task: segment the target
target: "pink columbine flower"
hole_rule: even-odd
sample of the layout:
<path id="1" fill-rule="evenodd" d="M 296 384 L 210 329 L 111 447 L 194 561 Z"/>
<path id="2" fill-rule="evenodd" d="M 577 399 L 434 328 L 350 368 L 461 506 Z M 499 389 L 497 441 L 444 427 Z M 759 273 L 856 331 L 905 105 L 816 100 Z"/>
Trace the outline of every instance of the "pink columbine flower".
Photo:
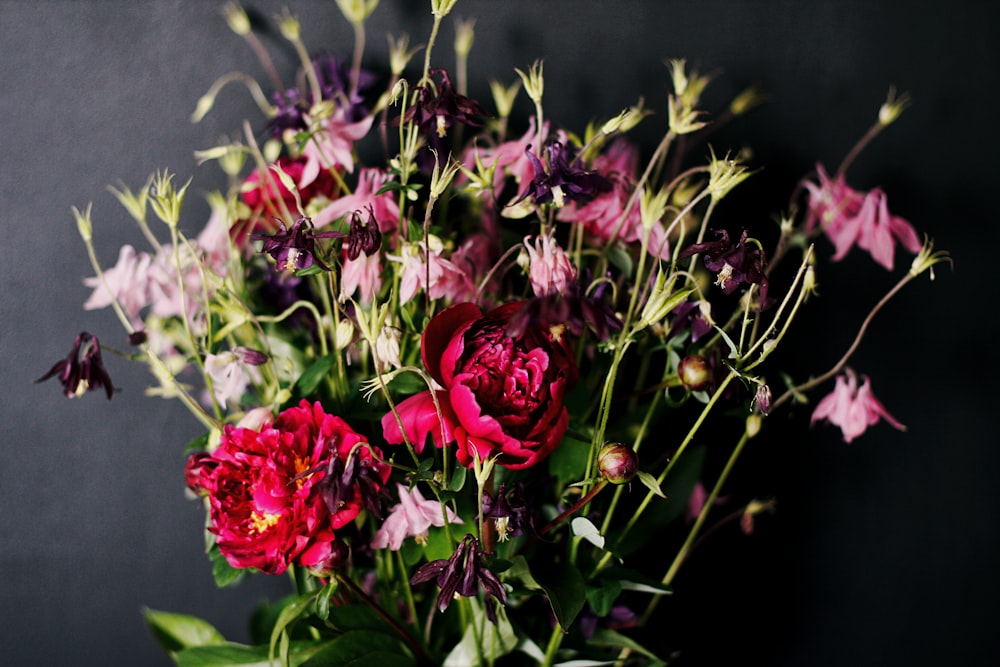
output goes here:
<path id="1" fill-rule="evenodd" d="M 299 187 L 306 187 L 320 176 L 321 171 L 339 167 L 350 174 L 354 169 L 354 157 L 353 152 L 354 144 L 367 134 L 373 124 L 373 117 L 369 116 L 357 122 L 351 122 L 345 119 L 344 109 L 339 109 L 334 115 L 322 123 L 321 129 L 308 139 L 302 151 L 302 156 L 307 159 L 299 183 Z"/>
<path id="2" fill-rule="evenodd" d="M 819 226 L 835 247 L 834 261 L 840 261 L 854 245 L 868 251 L 876 262 L 892 271 L 896 238 L 911 253 L 918 253 L 922 247 L 922 241 L 911 224 L 902 218 L 890 214 L 885 193 L 879 187 L 863 194 L 847 185 L 843 175 L 839 175 L 832 181 L 821 166 L 817 165 L 819 183 L 804 182 L 809 193 L 808 202 L 809 212 L 805 229 L 808 234 Z"/>
<path id="3" fill-rule="evenodd" d="M 532 241 L 530 236 L 524 238 L 524 244 L 527 256 L 529 277 L 535 296 L 541 296 L 565 293 L 570 285 L 576 282 L 576 270 L 567 254 L 550 234 L 543 234 L 536 237 Z"/>
<path id="4" fill-rule="evenodd" d="M 205 360 L 205 370 L 212 382 L 212 391 L 217 402 L 223 406 L 231 406 L 238 405 L 240 400 L 251 384 L 258 384 L 262 381 L 260 371 L 254 367 L 263 361 L 254 356 L 261 354 L 240 348 L 215 354 L 207 354 Z"/>
<path id="5" fill-rule="evenodd" d="M 108 306 L 116 299 L 133 325 L 141 326 L 140 311 L 150 303 L 149 271 L 153 260 L 152 256 L 144 252 L 137 253 L 131 245 L 124 245 L 120 248 L 118 260 L 115 266 L 104 271 L 104 277 L 97 276 L 84 279 L 84 284 L 95 289 L 83 307 L 88 310 L 103 308 Z"/>
<path id="6" fill-rule="evenodd" d="M 430 526 L 442 527 L 447 523 L 462 523 L 461 519 L 448 507 L 443 513 L 441 501 L 435 500 L 426 500 L 416 486 L 410 492 L 403 484 L 397 484 L 400 502 L 391 509 L 389 515 L 375 534 L 371 543 L 372 548 L 382 549 L 387 548 L 394 551 L 400 550 L 405 538 L 414 537 L 418 544 L 424 544 L 428 536 L 427 531 Z"/>
<path id="7" fill-rule="evenodd" d="M 379 231 L 383 234 L 389 234 L 395 230 L 400 216 L 399 206 L 395 195 L 391 190 L 378 194 L 379 190 L 390 180 L 389 174 L 383 170 L 375 168 L 362 168 L 359 172 L 356 186 L 353 192 L 333 200 L 313 217 L 314 226 L 322 227 L 331 223 L 358 210 L 370 210 L 372 216 L 378 223 Z"/>
<path id="8" fill-rule="evenodd" d="M 474 298 L 475 288 L 471 276 L 460 267 L 444 256 L 445 249 L 441 240 L 432 235 L 429 240 L 430 253 L 427 260 L 424 242 L 404 245 L 400 256 L 388 256 L 395 261 L 401 261 L 403 265 L 401 274 L 400 297 L 404 302 L 410 300 L 422 289 L 426 290 L 430 299 L 445 299 L 453 302 L 457 302 Z"/>
<path id="9" fill-rule="evenodd" d="M 837 377 L 834 390 L 817 404 L 811 418 L 811 423 L 824 419 L 841 428 L 845 442 L 849 443 L 855 438 L 863 434 L 868 427 L 875 424 L 882 418 L 899 430 L 905 430 L 906 427 L 889 414 L 883 405 L 872 393 L 869 378 L 862 375 L 863 384 L 858 388 L 856 375 L 849 368 L 845 374 Z"/>

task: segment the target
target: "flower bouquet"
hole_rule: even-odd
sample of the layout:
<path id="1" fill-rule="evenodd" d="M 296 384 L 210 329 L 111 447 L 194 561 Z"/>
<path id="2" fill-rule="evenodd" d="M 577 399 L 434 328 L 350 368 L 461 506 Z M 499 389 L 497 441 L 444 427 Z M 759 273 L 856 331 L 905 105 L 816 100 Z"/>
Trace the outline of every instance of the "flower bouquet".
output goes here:
<path id="1" fill-rule="evenodd" d="M 205 430 L 187 449 L 186 488 L 206 510 L 206 550 L 216 582 L 227 587 L 251 575 L 288 576 L 290 595 L 254 611 L 250 643 L 232 643 L 202 619 L 167 611 L 146 611 L 152 631 L 178 665 L 507 664 L 664 664 L 672 658 L 671 641 L 648 634 L 695 542 L 719 527 L 752 532 L 756 516 L 774 509 L 773 500 L 749 500 L 718 514 L 728 478 L 749 440 L 767 436 L 766 416 L 825 391 L 812 409 L 812 420 L 832 423 L 849 443 L 880 420 L 903 429 L 848 363 L 878 312 L 903 287 L 948 258 L 888 208 L 886 192 L 848 186 L 847 170 L 864 147 L 903 112 L 909 100 L 891 91 L 869 129 L 835 169 L 806 173 L 772 226 L 758 230 L 718 216 L 717 204 L 736 188 L 753 187 L 751 157 L 711 145 L 712 133 L 759 105 L 761 94 L 749 88 L 719 112 L 701 108 L 709 79 L 679 60 L 669 63 L 666 113 L 657 117 L 640 99 L 615 116 L 573 129 L 545 116 L 543 62 L 521 64 L 506 82 L 490 82 L 491 104 L 471 98 L 465 64 L 475 36 L 473 22 L 455 22 L 454 69 L 442 68 L 438 32 L 457 0 L 430 0 L 430 36 L 417 48 L 404 36 L 390 38 L 387 71 L 370 71 L 362 61 L 366 22 L 378 0 L 337 0 L 357 36 L 354 54 L 313 54 L 302 40 L 297 17 L 280 15 L 275 23 L 302 60 L 296 79 L 281 81 L 243 8 L 227 5 L 224 17 L 274 75 L 267 87 L 238 73 L 224 76 L 196 103 L 195 122 L 209 113 L 219 92 L 229 83 L 244 83 L 262 112 L 239 127 L 239 138 L 197 153 L 201 161 L 219 165 L 229 186 L 208 196 L 212 214 L 204 224 L 186 219 L 183 206 L 190 182 L 162 170 L 140 185 L 111 190 L 148 239 L 149 248 L 122 247 L 113 267 L 96 257 L 91 207 L 73 211 L 94 268 L 87 309 L 111 307 L 127 333 L 131 359 L 147 365 L 155 381 L 150 393 L 181 401 Z M 853 343 L 830 369 L 780 368 L 773 355 L 795 332 L 796 316 L 816 303 L 818 281 L 828 270 L 857 246 L 891 273 L 898 245 L 914 257 L 891 289 L 874 295 Z M 115 391 L 98 337 L 83 331 L 70 352 L 40 379 L 58 377 L 67 396 Z M 663 136 L 647 157 L 628 133 L 641 123 L 658 123 Z M 706 465 L 707 432 L 724 465 Z M 515 99 L 524 95 L 534 112 L 516 118 Z"/>

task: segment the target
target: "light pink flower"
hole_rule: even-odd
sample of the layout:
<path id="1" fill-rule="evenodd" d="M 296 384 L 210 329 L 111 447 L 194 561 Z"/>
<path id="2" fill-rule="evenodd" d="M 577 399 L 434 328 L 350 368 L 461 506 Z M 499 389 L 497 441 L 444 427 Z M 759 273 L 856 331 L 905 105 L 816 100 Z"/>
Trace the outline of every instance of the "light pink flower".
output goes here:
<path id="1" fill-rule="evenodd" d="M 362 253 L 354 260 L 349 259 L 345 253 L 343 258 L 341 283 L 340 300 L 344 301 L 352 296 L 355 292 L 359 292 L 359 300 L 364 305 L 369 305 L 382 287 L 382 269 L 381 252 L 376 252 L 370 256 Z"/>
<path id="2" fill-rule="evenodd" d="M 262 380 L 259 370 L 252 365 L 245 362 L 237 352 L 227 351 L 219 354 L 207 354 L 205 360 L 205 370 L 212 382 L 212 391 L 217 402 L 223 406 L 238 405 L 240 399 L 247 390 L 251 383 L 259 384 Z"/>
<path id="3" fill-rule="evenodd" d="M 576 270 L 569 257 L 550 234 L 543 234 L 535 237 L 533 243 L 530 236 L 524 238 L 524 245 L 527 252 L 529 277 L 535 296 L 544 296 L 552 294 L 565 294 L 570 284 L 576 283 Z"/>
<path id="4" fill-rule="evenodd" d="M 841 428 L 845 442 L 849 443 L 855 438 L 863 434 L 868 427 L 877 423 L 880 419 L 884 419 L 899 430 L 905 430 L 905 426 L 892 417 L 881 403 L 872 393 L 869 378 L 862 375 L 863 383 L 859 388 L 854 372 L 848 369 L 845 374 L 837 377 L 834 390 L 817 404 L 811 418 L 811 423 L 824 419 Z"/>
<path id="5" fill-rule="evenodd" d="M 425 260 L 424 242 L 411 244 L 403 248 L 400 257 L 388 256 L 392 260 L 402 262 L 400 297 L 404 302 L 413 298 L 420 289 L 425 289 L 431 299 L 444 299 L 454 302 L 470 300 L 475 296 L 475 286 L 471 276 L 464 270 L 444 256 L 444 245 L 435 237 L 431 237 L 429 257 Z"/>
<path id="6" fill-rule="evenodd" d="M 124 245 L 120 249 L 118 260 L 115 266 L 104 271 L 104 281 L 98 276 L 84 279 L 84 284 L 95 289 L 83 307 L 88 310 L 108 307 L 115 299 L 119 302 L 126 315 L 135 326 L 141 326 L 140 312 L 150 301 L 150 290 L 148 274 L 153 258 L 146 252 L 137 253 L 131 245 Z"/>
<path id="7" fill-rule="evenodd" d="M 805 186 L 809 193 L 808 202 L 809 211 L 805 231 L 810 234 L 818 225 L 835 246 L 834 261 L 840 261 L 854 245 L 868 251 L 876 262 L 892 271 L 895 246 L 894 238 L 912 253 L 919 253 L 923 244 L 910 222 L 889 213 L 885 192 L 877 188 L 863 194 L 847 185 L 843 175 L 838 175 L 834 181 L 829 178 L 822 166 L 817 165 L 819 183 L 805 182 Z"/>
<path id="8" fill-rule="evenodd" d="M 447 523 L 463 523 L 451 509 L 446 507 L 446 513 L 442 513 L 442 502 L 435 500 L 426 500 L 416 486 L 409 492 L 403 484 L 397 484 L 400 502 L 391 509 L 389 515 L 375 534 L 370 547 L 380 549 L 388 548 L 394 551 L 399 551 L 406 537 L 415 537 L 418 544 L 426 543 L 428 527 L 433 526 L 442 527 Z"/>
<path id="9" fill-rule="evenodd" d="M 307 159 L 299 183 L 299 187 L 306 187 L 319 177 L 322 170 L 328 170 L 339 166 L 349 173 L 353 172 L 354 166 L 353 145 L 367 134 L 373 124 L 373 117 L 369 116 L 357 122 L 350 122 L 344 119 L 344 110 L 340 109 L 331 117 L 322 123 L 321 128 L 306 142 L 301 155 Z"/>
<path id="10" fill-rule="evenodd" d="M 378 223 L 381 234 L 389 234 L 396 229 L 399 219 L 400 213 L 396 197 L 392 191 L 376 194 L 389 180 L 389 176 L 385 171 L 375 168 L 362 168 L 359 172 L 356 186 L 353 193 L 337 198 L 312 217 L 315 227 L 322 227 L 356 211 L 367 211 L 370 206 L 372 216 Z"/>

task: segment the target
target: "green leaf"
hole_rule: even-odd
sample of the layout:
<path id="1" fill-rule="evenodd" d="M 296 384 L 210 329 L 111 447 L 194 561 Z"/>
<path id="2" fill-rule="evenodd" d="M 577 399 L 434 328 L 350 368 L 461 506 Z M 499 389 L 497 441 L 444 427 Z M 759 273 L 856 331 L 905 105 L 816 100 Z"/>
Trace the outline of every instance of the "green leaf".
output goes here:
<path id="1" fill-rule="evenodd" d="M 325 355 L 318 359 L 309 366 L 296 381 L 293 388 L 293 394 L 302 397 L 312 394 L 334 366 L 336 359 L 336 355 Z"/>
<path id="2" fill-rule="evenodd" d="M 668 664 L 663 660 L 630 638 L 615 631 L 604 628 L 598 628 L 588 643 L 595 646 L 609 646 L 614 647 L 627 648 L 634 652 L 649 658 L 654 662 L 648 663 L 651 667 L 658 667 Z"/>
<path id="3" fill-rule="evenodd" d="M 183 453 L 186 455 L 196 451 L 201 451 L 206 449 L 208 445 L 210 433 L 206 432 L 191 441 L 184 449 Z"/>
<path id="4" fill-rule="evenodd" d="M 232 643 L 222 645 L 195 647 L 178 652 L 174 657 L 177 667 L 277 667 L 268 657 L 268 646 L 250 646 Z M 290 667 L 300 667 L 313 656 L 327 647 L 329 642 L 300 641 L 291 643 L 288 663 Z"/>
<path id="5" fill-rule="evenodd" d="M 321 650 L 312 655 L 309 660 L 301 663 L 300 667 L 367 667 L 373 665 L 380 667 L 414 667 L 416 663 L 403 646 L 395 637 L 384 633 L 365 630 L 354 630 L 343 634 L 330 642 Z"/>
<path id="6" fill-rule="evenodd" d="M 565 486 L 583 479 L 587 473 L 587 465 L 590 453 L 590 442 L 577 439 L 567 435 L 563 439 L 561 443 L 548 458 L 548 463 L 550 474 L 557 478 L 561 486 Z"/>
<path id="7" fill-rule="evenodd" d="M 190 647 L 222 644 L 226 643 L 225 637 L 213 626 L 203 619 L 193 616 L 149 609 L 144 609 L 143 614 L 146 622 L 156 639 L 164 649 L 171 653 Z"/>
<path id="8" fill-rule="evenodd" d="M 280 644 L 280 652 L 283 664 L 287 662 L 288 640 L 289 642 L 288 627 L 309 609 L 318 593 L 318 591 L 290 599 L 279 614 L 271 633 L 269 655 L 272 659 L 276 654 L 276 648 Z"/>
<path id="9" fill-rule="evenodd" d="M 477 598 L 469 598 L 473 618 L 471 623 L 466 626 L 462 639 L 449 654 L 443 663 L 444 667 L 467 667 L 481 665 L 480 656 L 488 656 L 495 659 L 512 652 L 519 645 L 519 640 L 502 606 L 497 606 L 497 621 L 495 625 L 487 620 L 482 606 Z M 486 604 L 494 604 L 493 600 L 488 600 Z"/>
<path id="10" fill-rule="evenodd" d="M 548 599 L 554 615 L 562 628 L 568 630 L 586 602 L 586 590 L 584 578 L 577 568 L 568 564 L 559 565 L 549 562 L 550 568 L 544 568 L 540 571 L 532 570 L 532 574 L 535 580 L 545 593 Z"/>
<path id="11" fill-rule="evenodd" d="M 600 617 L 605 617 L 611 610 L 614 602 L 620 594 L 622 590 L 621 583 L 615 580 L 609 579 L 600 579 L 587 587 L 586 596 L 588 603 L 595 613 Z"/>
<path id="12" fill-rule="evenodd" d="M 608 261 L 614 266 L 619 269 L 627 276 L 631 277 L 634 270 L 634 265 L 631 255 L 621 246 L 616 244 L 606 249 Z"/>
<path id="13" fill-rule="evenodd" d="M 220 552 L 217 545 L 213 544 L 209 551 L 209 555 L 213 568 L 212 572 L 216 585 L 221 588 L 231 585 L 241 579 L 245 575 L 245 570 L 232 567 Z"/>
<path id="14" fill-rule="evenodd" d="M 659 497 L 666 499 L 666 497 L 654 477 L 648 473 L 640 471 L 636 474 L 642 484 Z"/>

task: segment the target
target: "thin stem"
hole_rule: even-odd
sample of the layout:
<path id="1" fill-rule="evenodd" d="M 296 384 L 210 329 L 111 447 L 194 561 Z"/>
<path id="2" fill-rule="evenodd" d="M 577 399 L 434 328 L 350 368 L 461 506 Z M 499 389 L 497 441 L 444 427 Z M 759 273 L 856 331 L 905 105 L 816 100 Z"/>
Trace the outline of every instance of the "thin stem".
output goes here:
<path id="1" fill-rule="evenodd" d="M 859 346 L 864 336 L 877 313 L 908 283 L 916 276 L 908 272 L 901 278 L 899 282 L 882 297 L 865 318 L 853 342 L 838 362 L 825 373 L 788 390 L 772 403 L 771 411 L 789 400 L 794 396 L 806 391 L 828 380 L 842 370 Z"/>

